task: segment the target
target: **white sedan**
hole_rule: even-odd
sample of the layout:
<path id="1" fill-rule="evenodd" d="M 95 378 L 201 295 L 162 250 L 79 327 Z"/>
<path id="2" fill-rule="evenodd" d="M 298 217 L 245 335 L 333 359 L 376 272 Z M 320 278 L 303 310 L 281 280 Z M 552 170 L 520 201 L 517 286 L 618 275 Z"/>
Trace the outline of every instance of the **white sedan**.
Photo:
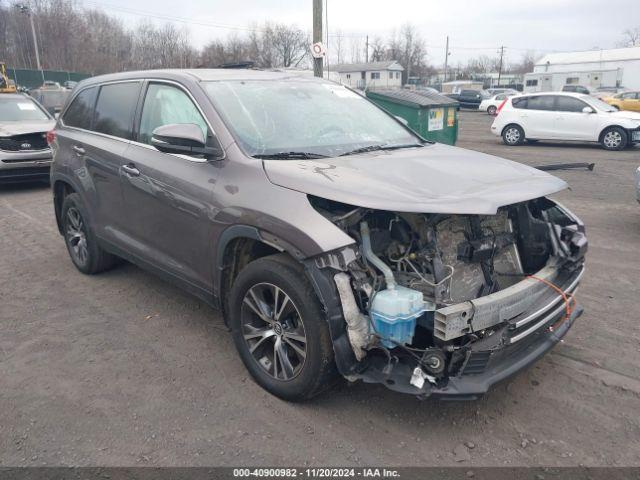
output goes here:
<path id="1" fill-rule="evenodd" d="M 558 92 L 521 95 L 508 98 L 498 113 L 491 127 L 492 133 L 503 138 L 504 143 L 508 145 L 519 145 L 525 141 L 548 140 L 558 140 L 598 142 L 607 150 L 621 150 L 633 144 L 640 143 L 640 113 L 618 110 L 596 98 L 582 94 Z"/>
<path id="2" fill-rule="evenodd" d="M 482 101 L 479 106 L 479 110 L 487 112 L 490 115 L 496 115 L 498 109 L 500 105 L 505 100 L 511 96 L 516 95 L 513 93 L 500 93 Z"/>

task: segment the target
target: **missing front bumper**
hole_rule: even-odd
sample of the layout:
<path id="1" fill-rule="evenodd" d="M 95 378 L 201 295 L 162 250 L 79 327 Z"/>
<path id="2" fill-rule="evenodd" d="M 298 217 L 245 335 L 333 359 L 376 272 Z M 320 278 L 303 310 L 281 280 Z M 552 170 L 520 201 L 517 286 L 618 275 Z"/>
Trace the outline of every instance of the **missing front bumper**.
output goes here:
<path id="1" fill-rule="evenodd" d="M 467 353 L 465 364 L 460 369 L 459 373 L 436 385 L 426 383 L 420 390 L 409 383 L 413 367 L 407 364 L 398 364 L 389 375 L 383 375 L 382 370 L 383 362 L 374 363 L 357 377 L 368 383 L 381 383 L 393 391 L 415 395 L 421 398 L 433 398 L 447 400 L 474 400 L 488 392 L 490 388 L 532 365 L 556 345 L 566 334 L 574 322 L 583 312 L 582 306 L 575 305 L 570 316 L 560 323 L 565 315 L 564 310 L 557 315 L 549 319 L 547 324 L 530 335 L 524 341 L 513 344 L 503 343 L 497 346 L 491 337 L 475 343 Z M 508 327 L 506 326 L 494 335 L 508 336 Z M 557 328 L 549 328 L 557 324 Z"/>

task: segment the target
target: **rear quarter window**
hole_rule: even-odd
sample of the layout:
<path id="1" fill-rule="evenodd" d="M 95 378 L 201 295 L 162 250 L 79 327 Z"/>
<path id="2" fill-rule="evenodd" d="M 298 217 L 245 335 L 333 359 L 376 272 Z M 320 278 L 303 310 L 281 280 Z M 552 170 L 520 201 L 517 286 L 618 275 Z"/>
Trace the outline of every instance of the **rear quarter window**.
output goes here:
<path id="1" fill-rule="evenodd" d="M 89 129 L 91 128 L 91 122 L 93 114 L 93 108 L 97 91 L 97 87 L 91 87 L 81 91 L 72 101 L 70 105 L 67 109 L 62 118 L 64 125 L 80 128 Z"/>
<path id="2" fill-rule="evenodd" d="M 133 118 L 141 86 L 140 82 L 126 82 L 124 83 L 108 84 L 101 87 L 95 109 L 94 124 L 93 130 L 105 134 L 126 139 L 132 139 Z"/>

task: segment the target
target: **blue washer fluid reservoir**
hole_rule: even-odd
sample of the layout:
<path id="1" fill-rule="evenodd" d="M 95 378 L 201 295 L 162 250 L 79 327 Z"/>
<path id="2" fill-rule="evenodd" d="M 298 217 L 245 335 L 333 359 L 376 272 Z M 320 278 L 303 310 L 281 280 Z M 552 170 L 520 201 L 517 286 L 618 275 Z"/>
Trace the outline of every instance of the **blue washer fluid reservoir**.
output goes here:
<path id="1" fill-rule="evenodd" d="M 422 315 L 426 307 L 422 292 L 400 286 L 380 291 L 374 296 L 370 310 L 370 316 L 374 330 L 381 338 L 381 343 L 388 348 L 396 347 L 397 343 L 402 344 L 411 344 L 414 335 L 417 318 Z"/>

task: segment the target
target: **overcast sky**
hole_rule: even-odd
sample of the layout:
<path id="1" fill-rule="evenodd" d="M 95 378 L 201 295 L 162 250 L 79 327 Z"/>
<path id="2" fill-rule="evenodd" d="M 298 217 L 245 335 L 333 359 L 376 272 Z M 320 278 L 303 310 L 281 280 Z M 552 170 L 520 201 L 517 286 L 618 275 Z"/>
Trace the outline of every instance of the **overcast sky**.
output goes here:
<path id="1" fill-rule="evenodd" d="M 505 45 L 508 60 L 516 63 L 527 49 L 540 53 L 615 47 L 626 28 L 640 27 L 640 0 L 437 0 L 328 0 L 328 24 L 330 36 L 338 30 L 351 37 L 385 35 L 406 22 L 411 22 L 417 27 L 427 43 L 430 63 L 438 67 L 444 62 L 445 38 L 450 35 L 451 64 L 482 54 L 494 56 L 499 45 Z M 311 0 L 139 0 L 135 3 L 124 0 L 83 0 L 87 7 L 101 6 L 104 11 L 120 17 L 129 25 L 134 25 L 150 13 L 159 17 L 188 19 L 190 23 L 175 22 L 188 28 L 193 43 L 200 48 L 211 39 L 223 37 L 233 32 L 242 35 L 243 31 L 209 26 L 204 24 L 220 24 L 243 27 L 268 20 L 297 25 L 306 30 L 311 30 Z M 162 22 L 161 18 L 153 21 Z"/>

